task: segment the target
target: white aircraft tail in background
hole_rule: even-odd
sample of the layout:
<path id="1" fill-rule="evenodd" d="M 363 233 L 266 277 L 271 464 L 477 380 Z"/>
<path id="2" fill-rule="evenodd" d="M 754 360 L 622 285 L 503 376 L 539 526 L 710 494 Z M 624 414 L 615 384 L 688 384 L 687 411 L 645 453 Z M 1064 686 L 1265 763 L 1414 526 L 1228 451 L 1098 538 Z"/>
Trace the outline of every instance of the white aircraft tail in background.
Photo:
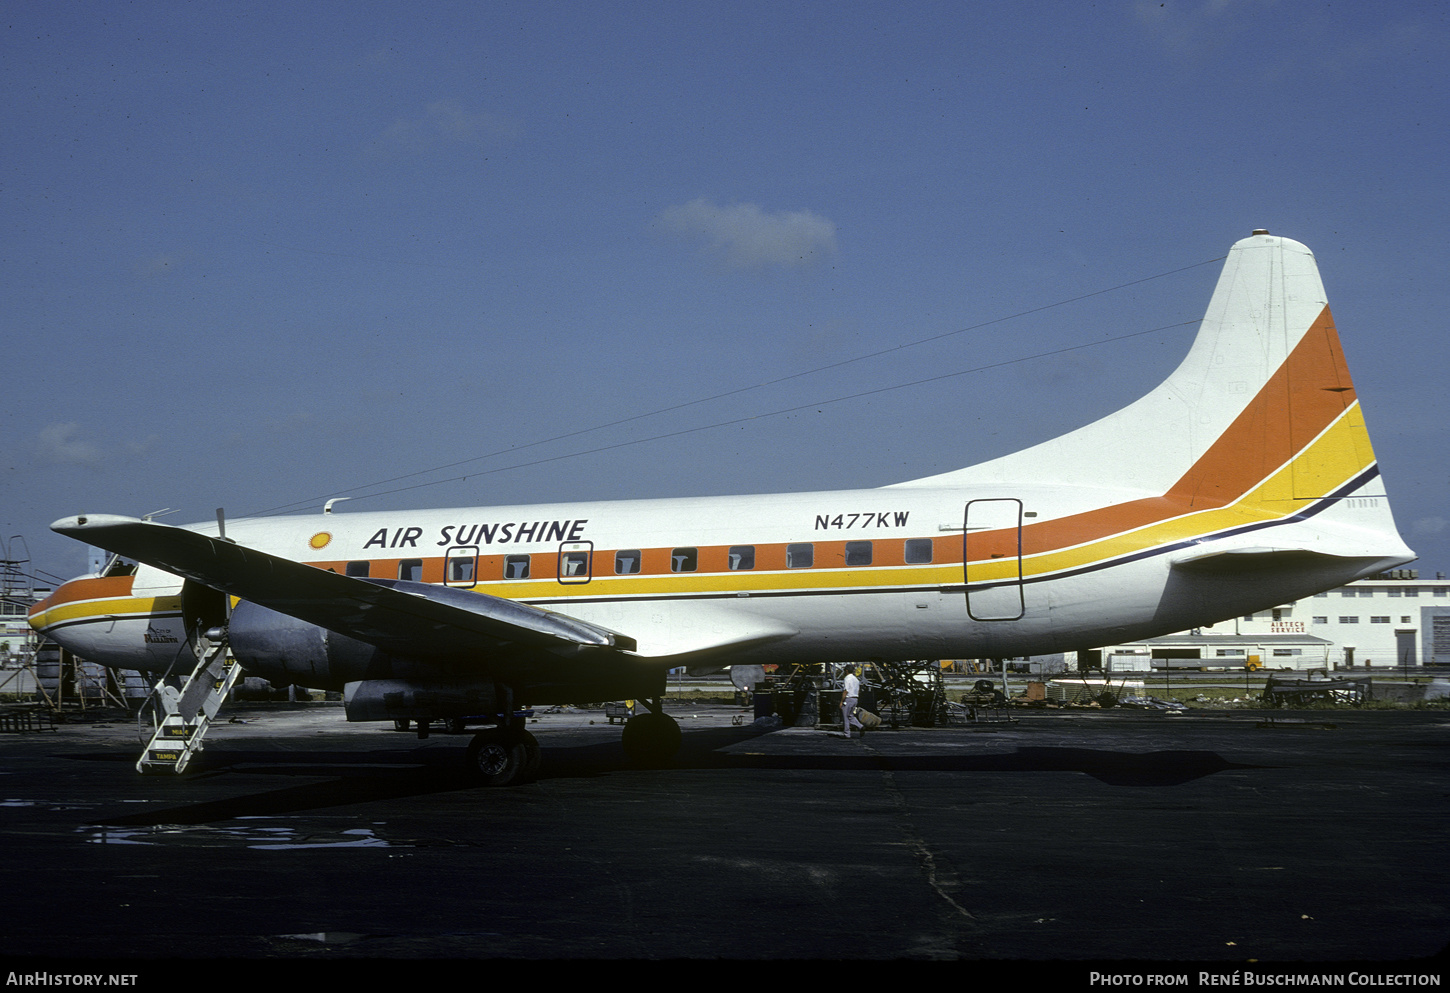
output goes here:
<path id="1" fill-rule="evenodd" d="M 162 672 L 193 663 L 199 638 L 225 635 L 237 662 L 276 683 L 344 691 L 349 719 L 492 724 L 469 749 L 476 773 L 487 783 L 517 783 L 537 762 L 537 746 L 517 715 L 522 706 L 641 697 L 654 709 L 626 725 L 625 748 L 640 758 L 672 755 L 681 733 L 658 706 L 670 667 L 1012 657 L 1102 646 L 1174 632 L 1277 606 L 1413 560 L 1396 529 L 1313 256 L 1299 243 L 1258 231 L 1233 246 L 1195 342 L 1179 368 L 1140 401 L 1076 431 L 987 463 L 887 487 L 811 493 L 316 515 L 230 521 L 180 528 L 122 517 L 90 515 L 57 521 L 53 529 L 140 563 L 67 582 L 31 612 L 31 625 L 83 657 L 112 666 Z"/>

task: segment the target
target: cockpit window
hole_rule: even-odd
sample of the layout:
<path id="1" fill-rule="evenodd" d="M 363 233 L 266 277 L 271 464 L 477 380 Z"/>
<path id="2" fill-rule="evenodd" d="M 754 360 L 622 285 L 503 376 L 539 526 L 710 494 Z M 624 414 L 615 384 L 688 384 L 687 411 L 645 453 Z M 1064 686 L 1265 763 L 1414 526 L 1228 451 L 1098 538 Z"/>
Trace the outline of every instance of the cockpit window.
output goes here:
<path id="1" fill-rule="evenodd" d="M 119 555 L 112 555 L 101 571 L 101 575 L 108 577 L 135 575 L 138 566 L 135 561 L 124 558 Z"/>

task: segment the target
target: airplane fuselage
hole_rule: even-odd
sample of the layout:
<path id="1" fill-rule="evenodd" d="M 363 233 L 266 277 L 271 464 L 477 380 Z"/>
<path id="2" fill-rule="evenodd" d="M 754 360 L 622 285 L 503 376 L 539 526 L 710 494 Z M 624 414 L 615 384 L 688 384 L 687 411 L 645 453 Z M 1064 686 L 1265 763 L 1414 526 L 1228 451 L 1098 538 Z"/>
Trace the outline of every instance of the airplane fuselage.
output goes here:
<path id="1" fill-rule="evenodd" d="M 1093 488 L 1078 494 L 1060 486 L 963 489 L 888 488 L 811 493 L 323 515 L 228 521 L 228 537 L 248 547 L 349 576 L 409 580 L 526 602 L 632 635 L 642 658 L 687 664 L 800 663 L 937 658 L 999 658 L 1076 649 L 1158 635 L 1268 608 L 1385 567 L 1362 556 L 1325 560 L 1313 568 L 1266 568 L 1226 583 L 1209 573 L 1175 576 L 1172 564 L 1226 534 L 1230 542 L 1264 531 L 1317 529 L 1321 543 L 1356 516 L 1352 500 L 1321 505 L 1323 521 L 1270 520 L 1246 509 L 1177 506 L 1160 496 L 1152 520 L 1117 534 L 1094 527 L 1094 510 L 1144 501 L 1147 495 Z M 143 564 L 134 575 L 74 580 L 37 621 L 64 635 L 73 652 L 118 666 L 154 671 L 171 669 L 190 640 L 180 581 Z M 1214 516 L 1213 533 L 1185 529 L 1185 519 Z M 357 673 L 338 672 L 322 688 L 338 689 Z M 256 672 L 285 683 L 297 673 Z"/>

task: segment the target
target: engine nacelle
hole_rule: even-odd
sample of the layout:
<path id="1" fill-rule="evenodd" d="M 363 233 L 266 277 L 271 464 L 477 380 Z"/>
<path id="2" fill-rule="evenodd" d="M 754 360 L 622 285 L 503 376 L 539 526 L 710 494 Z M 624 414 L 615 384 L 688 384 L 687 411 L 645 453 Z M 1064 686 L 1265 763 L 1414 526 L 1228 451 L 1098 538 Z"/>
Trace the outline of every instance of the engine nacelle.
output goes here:
<path id="1" fill-rule="evenodd" d="M 420 668 L 417 663 L 392 656 L 371 645 L 253 603 L 241 601 L 233 609 L 228 626 L 228 636 L 232 654 L 248 673 L 261 676 L 279 685 L 295 684 L 313 689 L 342 690 L 347 683 L 362 680 L 418 676 Z"/>
<path id="2" fill-rule="evenodd" d="M 248 601 L 240 601 L 233 610 L 227 627 L 231 653 L 246 672 L 280 685 L 295 684 L 314 689 L 345 691 L 348 720 L 389 720 L 475 716 L 517 706 L 590 703 L 608 700 L 657 697 L 665 693 L 666 663 L 621 658 L 607 651 L 557 654 L 524 645 L 484 648 L 469 658 L 429 658 L 422 643 L 417 658 L 395 656 L 372 645 Z M 460 592 L 446 589 L 434 595 L 451 600 Z"/>
<path id="3" fill-rule="evenodd" d="M 499 709 L 498 685 L 491 680 L 470 680 L 421 682 L 393 679 L 352 682 L 347 685 L 344 692 L 345 713 L 349 722 L 398 720 L 403 719 L 426 721 L 441 717 L 458 717 L 494 715 Z"/>

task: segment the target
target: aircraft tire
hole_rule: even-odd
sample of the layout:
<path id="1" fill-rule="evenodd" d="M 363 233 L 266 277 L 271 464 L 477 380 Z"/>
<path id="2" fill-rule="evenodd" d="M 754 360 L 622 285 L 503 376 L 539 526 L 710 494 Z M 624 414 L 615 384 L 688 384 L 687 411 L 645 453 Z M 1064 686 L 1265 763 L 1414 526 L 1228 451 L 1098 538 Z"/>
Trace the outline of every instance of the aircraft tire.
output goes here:
<path id="1" fill-rule="evenodd" d="M 644 767 L 658 767 L 669 763 L 678 752 L 682 737 L 680 726 L 673 718 L 657 713 L 646 713 L 632 717 L 626 722 L 622 739 L 622 745 L 631 764 Z"/>
<path id="2" fill-rule="evenodd" d="M 466 752 L 466 767 L 469 778 L 478 785 L 492 787 L 514 785 L 523 781 L 529 765 L 527 746 L 521 736 L 496 728 L 487 730 L 475 735 Z"/>

